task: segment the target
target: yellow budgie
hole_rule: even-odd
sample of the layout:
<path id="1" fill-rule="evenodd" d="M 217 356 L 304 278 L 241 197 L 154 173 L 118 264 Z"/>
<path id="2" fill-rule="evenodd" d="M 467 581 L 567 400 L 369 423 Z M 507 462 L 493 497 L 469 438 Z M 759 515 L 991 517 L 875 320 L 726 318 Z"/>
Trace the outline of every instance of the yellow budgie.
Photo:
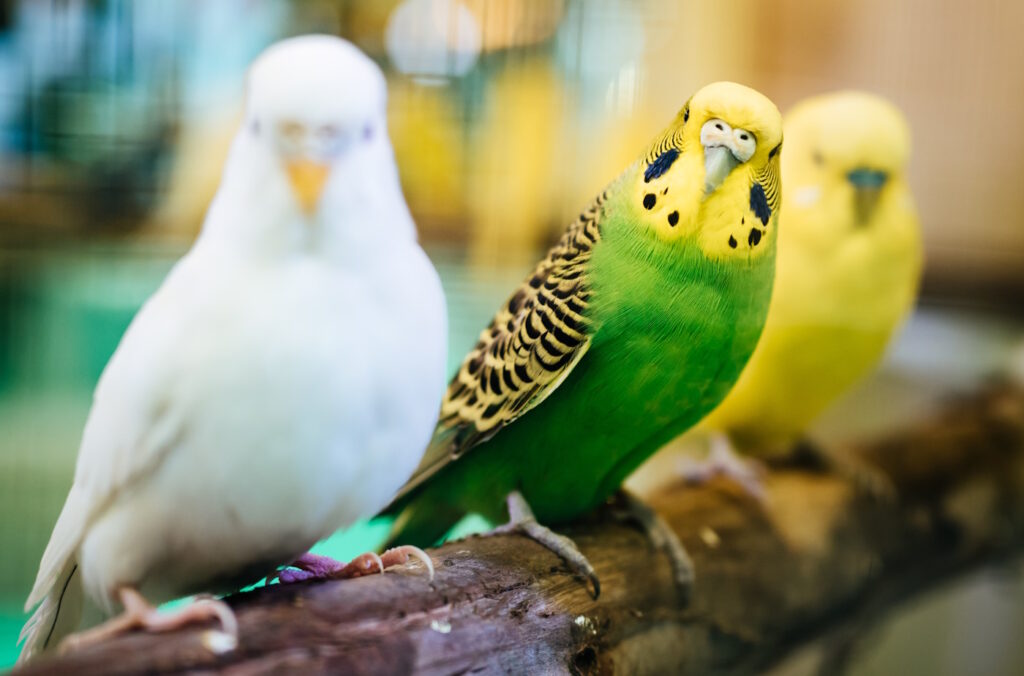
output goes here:
<path id="1" fill-rule="evenodd" d="M 730 453 L 730 446 L 746 455 L 765 458 L 787 453 L 815 418 L 878 363 L 892 334 L 911 310 L 916 295 L 922 260 L 919 224 L 905 175 L 910 143 L 908 126 L 898 109 L 878 96 L 852 91 L 814 97 L 798 104 L 784 120 L 785 151 L 782 156 L 783 194 L 774 290 L 766 325 L 754 354 L 731 392 L 700 426 L 712 435 L 712 458 L 688 474 L 695 480 L 714 473 L 730 474 L 755 494 L 760 494 L 756 471 Z"/>

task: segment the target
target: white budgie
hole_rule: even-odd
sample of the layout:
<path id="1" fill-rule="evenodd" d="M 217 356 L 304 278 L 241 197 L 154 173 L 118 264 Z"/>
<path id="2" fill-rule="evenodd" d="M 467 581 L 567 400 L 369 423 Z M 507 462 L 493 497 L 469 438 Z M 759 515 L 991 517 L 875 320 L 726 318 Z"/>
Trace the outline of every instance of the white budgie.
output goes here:
<path id="1" fill-rule="evenodd" d="M 23 631 L 23 660 L 53 645 L 78 627 L 83 605 L 123 615 L 105 625 L 107 633 L 135 625 L 157 629 L 216 615 L 231 632 L 234 618 L 222 601 L 200 601 L 175 614 L 159 613 L 149 605 L 192 593 L 232 591 L 296 559 L 318 540 L 382 509 L 414 470 L 431 435 L 445 384 L 446 309 L 438 276 L 419 244 L 399 183 L 385 123 L 386 83 L 378 67 L 351 44 L 331 36 L 307 36 L 272 45 L 251 67 L 244 120 L 232 145 L 221 184 L 196 243 L 136 316 L 101 377 L 81 443 L 74 482 L 47 547 L 27 607 L 41 603 Z"/>

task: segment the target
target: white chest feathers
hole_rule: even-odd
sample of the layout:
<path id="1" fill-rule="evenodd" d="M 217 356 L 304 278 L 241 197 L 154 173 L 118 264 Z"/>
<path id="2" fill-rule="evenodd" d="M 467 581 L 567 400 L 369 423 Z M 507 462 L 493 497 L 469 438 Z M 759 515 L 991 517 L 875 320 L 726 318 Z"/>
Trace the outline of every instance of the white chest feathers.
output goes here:
<path id="1" fill-rule="evenodd" d="M 250 564 L 271 566 L 288 561 L 325 536 L 381 509 L 414 470 L 431 435 L 444 386 L 445 314 L 442 292 L 434 270 L 418 247 L 411 245 L 380 269 L 355 276 L 301 257 L 284 265 L 197 275 L 186 267 L 141 314 L 104 375 L 90 422 L 97 443 L 117 443 L 120 434 L 104 428 L 133 413 L 150 421 L 135 437 L 155 460 L 96 517 L 80 549 L 84 582 L 98 598 L 105 598 L 117 585 L 136 584 L 156 599 L 184 593 Z M 153 579 L 132 579 L 150 572 Z"/>

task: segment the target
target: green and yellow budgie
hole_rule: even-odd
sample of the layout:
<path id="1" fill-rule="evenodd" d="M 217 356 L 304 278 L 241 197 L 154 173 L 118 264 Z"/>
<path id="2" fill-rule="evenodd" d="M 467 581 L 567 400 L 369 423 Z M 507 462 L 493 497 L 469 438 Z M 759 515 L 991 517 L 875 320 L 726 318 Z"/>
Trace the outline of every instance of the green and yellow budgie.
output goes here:
<path id="1" fill-rule="evenodd" d="M 391 542 L 434 544 L 466 513 L 477 513 L 495 522 L 502 521 L 506 495 L 513 523 L 597 581 L 571 543 L 536 523 L 562 523 L 598 506 L 616 491 L 625 477 L 659 447 L 701 419 L 723 399 L 753 351 L 764 324 L 773 283 L 780 184 L 781 117 L 771 100 L 739 84 L 720 82 L 700 89 L 647 151 L 592 202 L 498 312 L 449 385 L 433 442 L 415 474 L 386 513 L 396 516 Z"/>
<path id="2" fill-rule="evenodd" d="M 785 187 L 779 239 L 775 288 L 765 328 L 755 352 L 732 391 L 700 426 L 725 436 L 732 447 L 745 454 L 763 458 L 787 454 L 814 419 L 878 363 L 892 334 L 914 305 L 923 259 L 918 219 L 905 177 L 910 145 L 909 128 L 898 108 L 872 94 L 849 91 L 811 98 L 794 107 L 785 119 L 786 154 L 781 165 Z M 729 444 L 716 444 L 717 470 L 732 473 L 756 493 L 752 473 L 726 451 Z"/>

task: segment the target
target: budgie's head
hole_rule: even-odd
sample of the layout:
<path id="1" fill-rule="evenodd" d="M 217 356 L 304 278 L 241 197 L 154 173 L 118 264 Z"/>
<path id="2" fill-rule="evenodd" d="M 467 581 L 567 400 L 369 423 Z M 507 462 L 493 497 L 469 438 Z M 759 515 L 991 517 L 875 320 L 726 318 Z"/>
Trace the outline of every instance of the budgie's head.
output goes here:
<path id="1" fill-rule="evenodd" d="M 332 36 L 312 35 L 288 39 L 272 45 L 255 60 L 247 76 L 244 121 L 235 138 L 222 181 L 222 189 L 234 190 L 255 206 L 252 213 L 233 219 L 249 238 L 267 242 L 275 250 L 285 250 L 284 242 L 317 242 L 376 238 L 385 226 L 414 232 L 402 199 L 386 126 L 386 81 L 378 66 L 351 43 Z M 374 219 L 377 228 L 365 228 L 368 218 L 357 219 L 353 214 L 379 213 L 383 208 L 394 209 L 399 217 Z"/>
<path id="2" fill-rule="evenodd" d="M 853 230 L 873 227 L 888 206 L 902 208 L 909 197 L 904 178 L 910 150 L 910 136 L 908 126 L 902 114 L 894 105 L 875 95 L 852 90 L 807 99 L 793 108 L 786 118 L 787 151 L 784 170 L 787 182 L 787 197 L 794 212 L 804 209 L 827 209 L 830 217 L 812 226 L 816 236 L 843 237 Z M 793 219 L 794 227 L 801 228 L 805 219 Z"/>
<path id="3" fill-rule="evenodd" d="M 759 256 L 773 238 L 779 202 L 779 165 L 782 142 L 782 121 L 777 107 L 767 98 L 753 89 L 730 82 L 718 82 L 706 86 L 695 93 L 644 156 L 637 187 L 638 199 L 642 206 L 641 217 L 661 238 L 683 241 L 694 237 L 706 255 L 716 258 Z"/>

